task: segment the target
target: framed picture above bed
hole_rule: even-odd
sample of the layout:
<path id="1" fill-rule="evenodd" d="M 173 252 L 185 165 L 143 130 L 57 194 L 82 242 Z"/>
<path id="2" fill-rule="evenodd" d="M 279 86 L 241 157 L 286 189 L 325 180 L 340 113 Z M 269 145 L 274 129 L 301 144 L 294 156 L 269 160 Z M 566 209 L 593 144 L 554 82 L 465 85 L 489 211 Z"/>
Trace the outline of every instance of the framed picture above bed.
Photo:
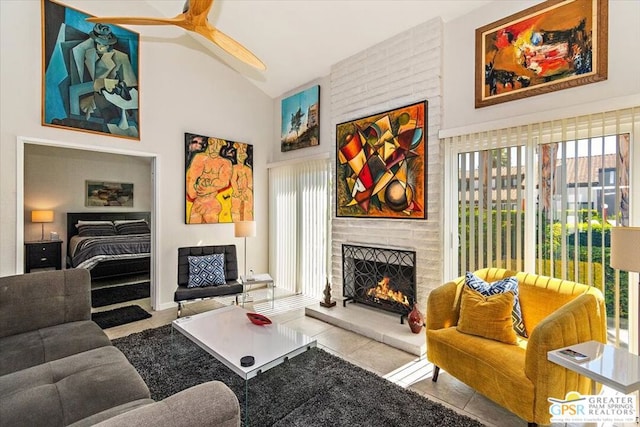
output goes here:
<path id="1" fill-rule="evenodd" d="M 85 206 L 90 207 L 134 207 L 133 199 L 134 193 L 133 191 L 134 183 L 128 183 L 107 182 L 99 181 L 92 181 L 86 180 Z"/>

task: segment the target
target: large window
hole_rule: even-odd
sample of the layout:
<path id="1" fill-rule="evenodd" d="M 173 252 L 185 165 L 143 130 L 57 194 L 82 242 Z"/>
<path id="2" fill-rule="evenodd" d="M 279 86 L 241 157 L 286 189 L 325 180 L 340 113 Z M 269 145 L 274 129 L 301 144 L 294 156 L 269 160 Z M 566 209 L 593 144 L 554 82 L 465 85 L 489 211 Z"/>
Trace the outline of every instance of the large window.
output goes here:
<path id="1" fill-rule="evenodd" d="M 270 270 L 279 287 L 283 288 L 293 293 L 306 295 L 315 298 L 321 298 L 327 279 L 329 223 L 329 165 L 327 160 L 308 160 L 295 164 L 271 168 L 269 172 L 270 204 L 270 252 L 269 256 Z"/>
<path id="2" fill-rule="evenodd" d="M 637 110 L 631 110 L 534 125 L 448 139 L 455 159 L 457 182 L 451 190 L 457 193 L 457 220 L 450 228 L 457 231 L 458 250 L 455 258 L 455 271 L 457 275 L 485 267 L 498 267 L 541 274 L 579 282 L 599 288 L 605 296 L 611 341 L 623 346 L 628 345 L 629 317 L 637 314 L 636 304 L 629 304 L 630 294 L 636 295 L 636 279 L 630 281 L 629 273 L 616 271 L 609 266 L 610 227 L 634 225 L 632 205 L 639 205 L 630 196 L 634 183 L 630 181 L 631 149 L 634 126 L 638 128 Z"/>

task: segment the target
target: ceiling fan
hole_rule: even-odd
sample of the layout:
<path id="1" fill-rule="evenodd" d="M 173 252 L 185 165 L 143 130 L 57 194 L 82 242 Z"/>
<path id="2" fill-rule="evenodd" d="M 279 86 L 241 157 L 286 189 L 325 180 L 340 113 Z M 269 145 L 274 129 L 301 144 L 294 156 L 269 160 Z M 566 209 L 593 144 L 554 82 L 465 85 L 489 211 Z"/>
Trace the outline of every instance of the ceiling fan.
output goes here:
<path id="1" fill-rule="evenodd" d="M 93 17 L 85 19 L 90 22 L 99 23 L 134 25 L 175 25 L 190 31 L 195 32 L 203 36 L 236 58 L 260 70 L 266 70 L 265 64 L 252 53 L 238 42 L 211 25 L 208 21 L 208 14 L 212 6 L 214 0 L 186 0 L 182 13 L 172 18 L 136 17 Z"/>

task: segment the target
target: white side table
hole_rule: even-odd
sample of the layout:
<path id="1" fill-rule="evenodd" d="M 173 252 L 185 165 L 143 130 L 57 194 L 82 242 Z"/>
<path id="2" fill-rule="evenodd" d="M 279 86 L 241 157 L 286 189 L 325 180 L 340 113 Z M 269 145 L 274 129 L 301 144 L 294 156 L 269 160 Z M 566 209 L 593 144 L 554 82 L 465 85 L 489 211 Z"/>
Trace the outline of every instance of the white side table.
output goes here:
<path id="1" fill-rule="evenodd" d="M 640 389 L 640 357 L 625 350 L 595 341 L 590 341 L 547 352 L 548 360 L 582 375 L 594 380 L 592 394 L 595 394 L 595 382 L 598 382 L 624 394 L 628 394 Z M 558 352 L 568 348 L 589 356 L 588 360 L 579 362 L 562 355 Z"/>
<path id="2" fill-rule="evenodd" d="M 261 273 L 259 274 L 254 274 L 251 279 L 246 278 L 246 276 L 241 275 L 239 279 L 240 282 L 243 286 L 243 294 L 241 297 L 241 303 L 243 308 L 246 301 L 251 301 L 246 297 L 248 297 L 248 293 L 254 285 L 262 284 L 266 284 L 270 292 L 271 308 L 274 309 L 275 287 L 273 278 L 267 273 Z M 236 296 L 236 304 L 238 304 L 238 299 Z"/>

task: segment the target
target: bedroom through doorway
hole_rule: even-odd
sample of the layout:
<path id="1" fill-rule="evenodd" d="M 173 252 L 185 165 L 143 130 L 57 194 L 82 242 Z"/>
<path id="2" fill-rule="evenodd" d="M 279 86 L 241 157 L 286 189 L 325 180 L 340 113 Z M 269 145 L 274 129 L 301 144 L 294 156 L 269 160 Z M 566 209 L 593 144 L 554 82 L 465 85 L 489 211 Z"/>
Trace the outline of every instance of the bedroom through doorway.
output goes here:
<path id="1" fill-rule="evenodd" d="M 114 310 L 130 304 L 140 305 L 145 311 L 157 307 L 155 256 L 155 231 L 156 190 L 155 186 L 156 154 L 144 153 L 100 147 L 90 147 L 60 142 L 18 138 L 18 182 L 17 243 L 18 265 L 23 260 L 25 243 L 42 240 L 42 224 L 32 224 L 31 211 L 44 209 L 53 211 L 53 221 L 44 225 L 44 239 L 58 238 L 61 242 L 62 268 L 88 268 L 92 275 L 93 311 Z M 93 224 L 83 227 L 82 233 L 91 237 L 72 236 L 79 233 L 78 224 L 83 221 L 102 221 L 102 214 L 111 224 L 109 233 L 114 235 L 112 245 L 120 244 L 116 240 L 131 242 L 140 238 L 135 247 L 113 257 L 95 253 L 96 263 L 90 257 L 93 243 L 86 242 L 89 254 L 84 264 L 73 261 L 71 255 L 79 245 L 76 240 L 90 240 L 93 234 L 102 234 Z M 101 183 L 100 191 L 95 191 L 94 183 Z M 142 235 L 146 226 L 146 242 Z M 23 266 L 17 265 L 17 271 L 22 271 Z M 106 253 L 114 253 L 112 248 Z"/>

